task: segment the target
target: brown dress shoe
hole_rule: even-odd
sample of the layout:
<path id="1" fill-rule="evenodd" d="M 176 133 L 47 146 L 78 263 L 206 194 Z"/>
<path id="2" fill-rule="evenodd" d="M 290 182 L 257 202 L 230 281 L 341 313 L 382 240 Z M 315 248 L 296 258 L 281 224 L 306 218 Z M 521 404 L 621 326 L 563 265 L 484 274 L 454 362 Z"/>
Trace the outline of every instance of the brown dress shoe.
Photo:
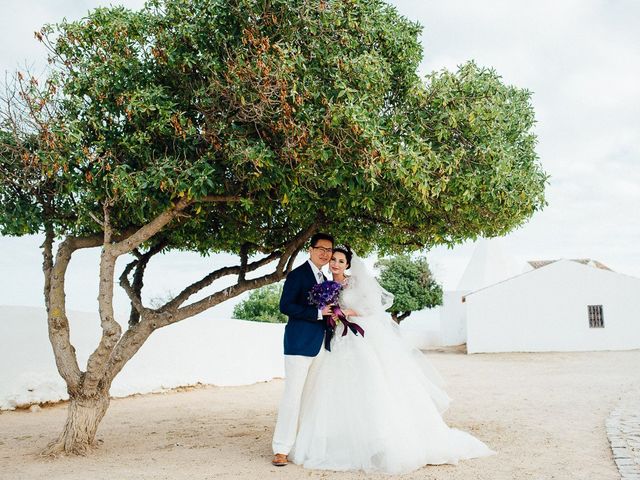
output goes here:
<path id="1" fill-rule="evenodd" d="M 286 454 L 275 454 L 273 458 L 272 463 L 274 466 L 286 466 L 288 463 L 288 459 Z"/>

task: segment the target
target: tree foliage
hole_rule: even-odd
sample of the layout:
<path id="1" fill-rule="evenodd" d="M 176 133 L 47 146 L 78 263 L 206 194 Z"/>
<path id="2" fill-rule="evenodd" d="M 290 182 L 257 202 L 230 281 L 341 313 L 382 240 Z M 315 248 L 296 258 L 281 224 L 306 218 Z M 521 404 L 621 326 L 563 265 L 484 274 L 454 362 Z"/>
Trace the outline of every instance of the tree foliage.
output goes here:
<path id="1" fill-rule="evenodd" d="M 409 255 L 400 255 L 380 260 L 375 265 L 381 269 L 379 280 L 382 287 L 394 295 L 394 302 L 389 310 L 394 320 L 398 323 L 408 317 L 412 312 L 434 307 L 442 304 L 442 287 L 435 280 L 428 265 L 426 258 L 422 257 L 413 258 Z"/>
<path id="2" fill-rule="evenodd" d="M 279 305 L 280 297 L 282 293 L 282 284 L 276 284 L 262 287 L 252 291 L 247 298 L 235 306 L 233 312 L 233 317 L 239 319 L 273 323 L 286 323 L 287 317 L 280 312 Z"/>
<path id="3" fill-rule="evenodd" d="M 422 80 L 415 74 L 422 52 L 417 38 L 421 28 L 381 1 L 212 0 L 153 0 L 137 13 L 121 7 L 95 9 L 83 20 L 44 27 L 38 34 L 50 51 L 53 73 L 40 87 L 35 106 L 55 104 L 56 116 L 28 133 L 34 138 L 11 169 L 36 165 L 37 175 L 55 181 L 46 214 L 42 200 L 27 194 L 15 199 L 2 181 L 2 234 L 16 235 L 41 231 L 47 217 L 60 236 L 101 233 L 102 204 L 109 202 L 114 232 L 146 224 L 181 198 L 190 199 L 181 219 L 166 230 L 167 248 L 240 253 L 241 244 L 250 243 L 252 252 L 273 250 L 314 221 L 345 236 L 363 253 L 375 247 L 393 251 L 504 233 L 521 223 L 542 206 L 545 177 L 537 162 L 529 91 L 504 85 L 495 72 L 468 62 L 455 73 L 441 71 Z M 235 197 L 237 202 L 211 203 L 198 201 L 210 195 Z"/>
<path id="4" fill-rule="evenodd" d="M 282 280 L 310 235 L 321 229 L 347 239 L 357 252 L 402 253 L 439 244 L 453 244 L 481 235 L 491 238 L 515 228 L 544 206 L 545 175 L 535 154 L 534 115 L 529 91 L 504 84 L 496 72 L 469 62 L 454 72 L 440 71 L 421 79 L 416 73 L 423 54 L 418 39 L 421 28 L 381 0 L 149 0 L 139 12 L 122 7 L 97 8 L 81 19 L 46 26 L 35 34 L 49 51 L 50 75 L 40 79 L 21 74 L 7 87 L 0 109 L 0 233 L 6 235 L 45 234 L 43 267 L 49 332 L 59 372 L 71 395 L 69 420 L 60 439 L 49 451 L 85 452 L 108 405 L 108 391 L 113 379 L 153 331 L 189 317 L 248 290 Z M 74 251 L 100 246 L 99 303 L 102 338 L 82 370 L 71 345 L 65 307 L 64 277 Z M 240 264 L 216 269 L 159 306 L 142 304 L 144 270 L 154 255 L 172 250 L 237 253 Z M 118 277 L 132 304 L 129 329 L 124 332 L 115 320 L 112 305 L 116 260 L 125 255 L 131 261 Z M 236 282 L 190 303 L 191 297 L 228 275 Z M 276 263 L 270 274 L 259 269 Z"/>

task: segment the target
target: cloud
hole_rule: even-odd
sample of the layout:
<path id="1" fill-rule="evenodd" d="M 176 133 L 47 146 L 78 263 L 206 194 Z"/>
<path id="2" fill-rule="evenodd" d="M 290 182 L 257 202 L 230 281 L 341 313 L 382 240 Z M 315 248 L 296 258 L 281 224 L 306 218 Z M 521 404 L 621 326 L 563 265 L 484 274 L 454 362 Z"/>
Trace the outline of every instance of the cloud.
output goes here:
<path id="1" fill-rule="evenodd" d="M 494 67 L 506 82 L 532 91 L 537 123 L 535 130 L 539 138 L 538 151 L 543 167 L 552 176 L 547 191 L 549 206 L 507 237 L 507 244 L 523 258 L 547 257 L 551 258 L 585 256 L 598 258 L 620 271 L 640 276 L 640 255 L 636 254 L 640 236 L 637 208 L 640 198 L 640 118 L 637 113 L 640 109 L 640 34 L 636 21 L 640 16 L 640 4 L 630 0 L 618 2 L 583 0 L 526 2 L 522 0 L 424 2 L 417 0 L 393 0 L 400 13 L 423 24 L 424 60 L 420 68 L 425 72 L 443 68 L 454 69 L 459 64 L 471 59 L 484 66 Z M 473 250 L 467 245 L 450 251 L 435 249 L 432 255 L 434 261 L 459 265 L 461 257 L 468 258 Z M 456 282 L 449 272 L 448 283 L 453 286 Z"/>
<path id="2" fill-rule="evenodd" d="M 521 258 L 595 257 L 617 270 L 640 277 L 640 224 L 637 211 L 640 195 L 640 81 L 640 30 L 636 27 L 640 12 L 640 1 L 573 0 L 555 1 L 495 0 L 480 2 L 469 0 L 432 1 L 416 0 L 393 0 L 400 13 L 423 24 L 424 59 L 420 68 L 423 73 L 444 68 L 452 69 L 472 58 L 484 66 L 494 67 L 507 83 L 531 90 L 537 119 L 538 151 L 543 167 L 551 176 L 547 194 L 549 206 L 507 237 L 506 244 Z M 4 9 L 0 24 L 0 70 L 12 70 L 20 63 L 44 65 L 46 57 L 43 47 L 33 39 L 33 31 L 45 23 L 82 17 L 92 7 L 114 3 L 138 9 L 144 1 L 42 1 L 28 0 L 14 3 L 11 9 Z M 455 286 L 472 251 L 468 243 L 452 250 L 437 248 L 429 256 L 446 286 Z M 197 270 L 196 264 L 187 268 Z"/>
<path id="3" fill-rule="evenodd" d="M 12 72 L 19 68 L 22 69 L 26 66 L 35 73 L 42 71 L 46 66 L 46 49 L 34 37 L 34 33 L 46 24 L 59 22 L 64 19 L 71 20 L 79 19 L 86 15 L 91 9 L 101 6 L 118 5 L 124 5 L 132 9 L 138 9 L 144 4 L 144 0 L 124 0 L 120 1 L 98 0 L 24 0 L 17 2 L 11 2 L 11 7 L 3 7 L 0 19 L 0 72 Z"/>

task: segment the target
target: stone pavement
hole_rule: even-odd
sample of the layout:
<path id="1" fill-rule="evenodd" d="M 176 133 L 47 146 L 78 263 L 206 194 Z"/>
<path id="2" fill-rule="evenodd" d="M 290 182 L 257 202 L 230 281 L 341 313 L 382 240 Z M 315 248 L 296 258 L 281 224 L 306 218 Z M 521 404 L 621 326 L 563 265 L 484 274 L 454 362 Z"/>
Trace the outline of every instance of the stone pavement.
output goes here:
<path id="1" fill-rule="evenodd" d="M 635 392 L 626 395 L 615 409 L 610 414 L 606 422 L 606 428 L 614 459 L 620 473 L 622 480 L 640 480 L 640 392 Z"/>

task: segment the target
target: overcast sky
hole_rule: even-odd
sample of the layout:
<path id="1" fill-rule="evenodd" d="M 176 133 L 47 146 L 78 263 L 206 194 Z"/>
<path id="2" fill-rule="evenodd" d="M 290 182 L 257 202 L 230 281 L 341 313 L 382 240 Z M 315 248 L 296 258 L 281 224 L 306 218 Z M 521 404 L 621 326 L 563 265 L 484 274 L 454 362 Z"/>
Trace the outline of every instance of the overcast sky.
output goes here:
<path id="1" fill-rule="evenodd" d="M 393 0 L 402 15 L 423 24 L 424 59 L 420 68 L 423 73 L 444 68 L 455 69 L 457 65 L 472 59 L 482 66 L 493 67 L 506 82 L 531 90 L 537 119 L 538 151 L 543 167 L 551 177 L 547 192 L 548 207 L 503 240 L 505 246 L 520 259 L 595 258 L 617 271 L 640 277 L 640 79 L 640 2 L 629 0 L 606 1 L 586 0 L 539 0 L 535 2 L 520 0 L 443 0 L 438 2 L 421 0 Z M 58 21 L 63 17 L 78 18 L 95 6 L 121 3 L 136 9 L 142 1 L 24 0 L 20 2 L 0 0 L 0 70 L 7 71 L 26 64 L 37 70 L 44 65 L 44 49 L 33 37 L 33 31 L 45 23 Z M 12 239 L 0 237 L 0 304 L 40 304 L 41 271 L 36 238 Z M 439 278 L 449 289 L 455 287 L 474 248 L 468 243 L 452 250 L 438 248 L 427 255 Z M 195 277 L 210 268 L 213 261 L 176 255 L 163 261 L 164 266 L 180 273 L 180 279 Z M 97 279 L 88 269 L 96 257 L 92 254 L 77 263 L 78 282 Z M 96 303 L 93 292 L 86 301 L 86 295 L 71 295 L 70 300 L 75 308 L 90 309 Z M 163 294 L 159 269 L 156 290 Z"/>

